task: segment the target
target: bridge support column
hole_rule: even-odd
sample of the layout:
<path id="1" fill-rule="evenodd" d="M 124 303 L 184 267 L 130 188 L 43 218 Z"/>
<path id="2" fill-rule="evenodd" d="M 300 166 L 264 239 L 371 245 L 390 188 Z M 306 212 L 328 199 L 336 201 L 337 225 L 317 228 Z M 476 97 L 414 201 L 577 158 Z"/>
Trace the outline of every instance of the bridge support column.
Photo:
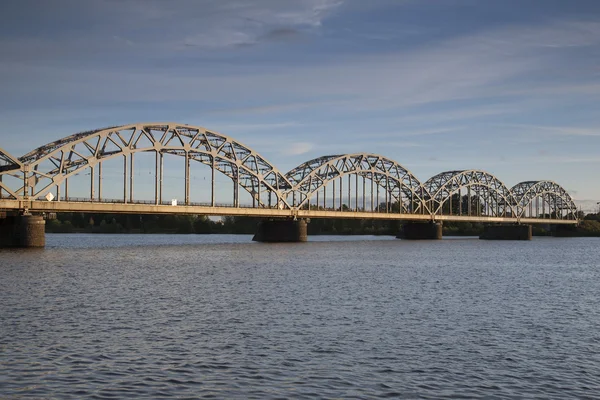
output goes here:
<path id="1" fill-rule="evenodd" d="M 489 240 L 532 240 L 532 225 L 485 225 L 483 233 L 480 235 L 480 239 Z"/>
<path id="2" fill-rule="evenodd" d="M 399 238 L 409 240 L 437 240 L 442 239 L 442 223 L 438 222 L 410 222 L 403 225 L 402 231 L 396 236 Z"/>
<path id="3" fill-rule="evenodd" d="M 260 242 L 307 242 L 307 225 L 308 221 L 304 219 L 293 220 L 289 219 L 270 219 L 268 220 L 263 220 L 258 224 L 256 233 L 252 240 Z"/>
<path id="4" fill-rule="evenodd" d="M 0 247 L 16 247 L 33 248 L 45 246 L 45 221 L 42 216 L 34 215 L 24 215 L 20 216 L 6 216 L 0 219 Z"/>

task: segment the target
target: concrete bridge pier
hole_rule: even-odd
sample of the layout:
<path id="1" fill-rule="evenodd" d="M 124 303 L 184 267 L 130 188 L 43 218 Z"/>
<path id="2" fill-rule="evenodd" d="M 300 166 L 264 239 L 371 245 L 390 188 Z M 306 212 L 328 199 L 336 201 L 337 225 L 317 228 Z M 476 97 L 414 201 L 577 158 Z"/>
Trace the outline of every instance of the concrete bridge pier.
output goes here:
<path id="1" fill-rule="evenodd" d="M 489 240 L 532 240 L 532 225 L 485 225 L 483 233 L 480 235 L 480 239 Z"/>
<path id="2" fill-rule="evenodd" d="M 252 240 L 260 242 L 307 242 L 307 227 L 308 219 L 302 219 L 294 220 L 290 219 L 267 219 L 262 221 L 258 224 L 256 233 Z"/>
<path id="3" fill-rule="evenodd" d="M 397 238 L 409 240 L 437 240 L 442 239 L 442 222 L 410 222 L 403 225 L 402 231 L 397 236 Z"/>
<path id="4" fill-rule="evenodd" d="M 7 247 L 39 248 L 45 246 L 45 221 L 43 216 L 26 214 L 18 216 L 4 216 L 4 218 L 0 218 L 0 248 Z"/>

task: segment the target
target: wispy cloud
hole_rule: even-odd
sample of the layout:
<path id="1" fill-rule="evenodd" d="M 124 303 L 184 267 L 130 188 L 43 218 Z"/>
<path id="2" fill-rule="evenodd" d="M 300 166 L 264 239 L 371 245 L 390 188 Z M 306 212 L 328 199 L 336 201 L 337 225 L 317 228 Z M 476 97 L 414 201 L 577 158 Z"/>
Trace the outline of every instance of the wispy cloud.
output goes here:
<path id="1" fill-rule="evenodd" d="M 557 126 L 543 126 L 539 125 L 517 124 L 503 124 L 499 126 L 511 127 L 515 128 L 519 128 L 523 130 L 536 131 L 540 131 L 552 133 L 559 135 L 574 136 L 581 136 L 600 137 L 600 128 L 583 128 L 579 127 Z"/>
<path id="2" fill-rule="evenodd" d="M 36 93 L 62 97 L 85 97 L 90 100 L 107 101 L 119 93 L 119 99 L 127 101 L 202 100 L 210 93 L 211 99 L 220 103 L 227 102 L 227 107 L 212 112 L 225 112 L 229 109 L 253 111 L 251 107 L 236 107 L 235 103 L 276 99 L 279 104 L 256 106 L 254 111 L 275 111 L 315 107 L 324 100 L 330 108 L 363 111 L 393 109 L 420 104 L 429 104 L 459 100 L 521 95 L 526 96 L 556 88 L 558 93 L 586 87 L 583 83 L 566 85 L 564 80 L 550 81 L 538 78 L 553 73 L 550 66 L 563 54 L 561 48 L 576 44 L 589 46 L 600 42 L 600 34 L 596 36 L 597 24 L 571 22 L 524 28 L 512 27 L 450 39 L 400 54 L 340 56 L 337 60 L 294 66 L 270 65 L 266 68 L 228 65 L 202 69 L 202 74 L 185 64 L 179 69 L 167 71 L 135 63 L 129 68 L 116 70 L 112 68 L 79 68 L 75 65 L 49 66 L 45 64 L 27 63 L 17 68 L 19 58 L 10 57 L 0 65 L 1 72 L 13 82 L 16 75 L 32 77 Z M 237 22 L 224 26 L 209 34 L 200 33 L 192 42 L 201 47 L 219 47 L 254 43 L 262 35 L 277 29 L 278 23 L 316 26 L 339 2 L 314 0 L 299 2 L 295 10 L 284 10 L 281 5 L 265 12 L 264 7 L 274 2 L 258 2 L 262 7 L 244 10 L 251 15 L 260 15 L 269 27 L 256 32 L 252 29 L 236 30 Z M 558 44 L 550 52 L 543 50 L 546 46 L 534 39 L 539 36 Z M 23 97 L 23 88 L 8 84 L 7 93 Z M 31 54 L 30 50 L 53 51 L 42 46 L 30 45 L 18 51 Z M 145 49 L 140 49 L 127 57 L 144 56 Z M 234 14 L 234 8 L 222 11 Z M 598 95 L 588 87 L 589 95 Z M 536 79 L 525 79 L 535 75 Z"/>
<path id="3" fill-rule="evenodd" d="M 233 133 L 242 131 L 246 132 L 250 132 L 270 130 L 279 130 L 281 129 L 301 126 L 296 122 L 276 122 L 272 123 L 244 123 L 236 124 L 226 123 L 216 124 L 221 132 L 221 133 L 225 133 L 229 132 Z"/>
<path id="4" fill-rule="evenodd" d="M 273 0 L 259 0 L 250 2 L 211 2 L 207 4 L 196 3 L 196 7 L 189 3 L 195 20 L 193 25 L 184 26 L 183 32 L 187 32 L 182 39 L 185 46 L 207 49 L 215 49 L 233 47 L 250 46 L 269 41 L 287 39 L 305 33 L 311 32 L 319 28 L 330 13 L 343 3 L 339 0 L 297 0 L 293 2 L 284 2 Z M 167 7 L 166 3 L 157 3 Z M 185 17 L 183 21 L 189 20 Z"/>

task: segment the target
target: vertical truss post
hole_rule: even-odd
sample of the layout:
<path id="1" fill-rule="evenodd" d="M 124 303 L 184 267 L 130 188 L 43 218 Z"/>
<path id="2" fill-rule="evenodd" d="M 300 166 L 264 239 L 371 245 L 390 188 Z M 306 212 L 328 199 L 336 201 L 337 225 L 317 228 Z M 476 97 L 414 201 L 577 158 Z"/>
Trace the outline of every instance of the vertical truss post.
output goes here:
<path id="1" fill-rule="evenodd" d="M 251 176 L 250 179 L 251 179 L 251 183 L 252 191 L 251 189 L 252 201 L 252 208 L 255 208 L 256 206 L 256 196 L 257 192 L 255 187 L 254 182 L 255 177 Z"/>
<path id="2" fill-rule="evenodd" d="M 378 181 L 376 184 L 376 208 L 377 212 L 379 212 L 381 211 L 379 207 L 380 203 L 379 198 L 379 192 L 380 186 Z"/>
<path id="3" fill-rule="evenodd" d="M 335 211 L 336 201 L 336 186 L 335 184 L 336 180 L 334 179 L 332 179 L 332 193 L 333 191 L 332 198 L 332 207 L 333 211 Z"/>
<path id="4" fill-rule="evenodd" d="M 134 203 L 134 154 L 136 153 L 130 153 L 130 168 L 129 172 L 130 176 L 130 180 L 129 199 L 130 203 Z"/>
<path id="5" fill-rule="evenodd" d="M 159 158 L 160 158 L 158 149 L 155 152 L 155 174 L 154 178 L 155 194 L 155 205 L 159 205 L 159 166 L 160 162 Z"/>
<path id="6" fill-rule="evenodd" d="M 123 153 L 123 159 L 124 163 L 123 168 L 123 175 L 124 179 L 123 184 L 123 202 L 127 204 L 127 190 L 128 172 L 128 168 L 127 155 Z"/>
<path id="7" fill-rule="evenodd" d="M 459 216 L 462 216 L 462 192 L 461 194 L 462 189 L 459 187 L 458 193 L 459 203 Z"/>
<path id="8" fill-rule="evenodd" d="M 327 209 L 326 196 L 326 189 L 327 185 L 324 184 L 323 187 L 323 209 L 325 210 Z"/>
<path id="9" fill-rule="evenodd" d="M 348 178 L 348 211 L 351 211 L 351 176 L 349 173 Z"/>
<path id="10" fill-rule="evenodd" d="M 359 182 L 358 174 L 355 174 L 355 210 L 357 213 L 359 209 L 358 198 L 358 180 Z"/>
<path id="11" fill-rule="evenodd" d="M 68 186 L 68 179 L 70 178 L 66 177 L 64 182 L 65 186 L 65 201 L 69 201 Z"/>
<path id="12" fill-rule="evenodd" d="M 258 202 L 258 207 L 261 207 L 262 202 L 261 201 L 262 186 L 262 182 L 257 178 L 258 184 L 257 198 Z"/>
<path id="13" fill-rule="evenodd" d="M 189 153 L 186 149 L 185 154 L 185 189 L 184 191 L 185 205 L 189 205 L 190 203 L 190 162 Z"/>
<path id="14" fill-rule="evenodd" d="M 235 203 L 235 207 L 239 207 L 239 166 L 236 165 L 235 169 L 234 184 L 234 190 L 235 200 L 234 198 Z M 280 199 L 278 197 L 278 204 Z"/>
<path id="15" fill-rule="evenodd" d="M 160 158 L 159 179 L 159 204 L 162 204 L 163 200 L 163 187 L 164 167 L 164 155 L 161 151 L 160 154 Z"/>
<path id="16" fill-rule="evenodd" d="M 391 196 L 389 182 L 389 176 L 386 175 L 385 201 L 386 203 L 386 213 L 388 213 L 390 212 L 390 208 Z"/>
<path id="17" fill-rule="evenodd" d="M 342 207 L 343 203 L 343 178 L 340 173 L 339 182 L 340 180 L 339 189 L 339 195 L 340 211 L 343 211 Z"/>
<path id="18" fill-rule="evenodd" d="M 215 208 L 215 176 L 216 162 L 215 157 L 213 154 L 211 161 L 211 206 Z M 270 205 L 270 194 L 269 196 L 269 207 Z"/>
<path id="19" fill-rule="evenodd" d="M 362 177 L 362 194 L 363 200 L 362 204 L 363 212 L 366 212 L 366 189 L 365 187 L 366 183 L 366 179 L 364 174 Z"/>
<path id="20" fill-rule="evenodd" d="M 373 196 L 374 198 L 373 192 L 375 191 L 373 188 L 373 182 L 375 179 L 375 175 L 373 174 L 371 174 L 371 212 L 375 212 L 375 207 L 372 205 L 376 202 L 373 201 Z"/>
<path id="21" fill-rule="evenodd" d="M 450 192 L 449 197 L 449 215 L 452 216 L 452 210 L 453 212 L 452 207 L 453 205 L 452 200 L 452 196 L 453 196 Z"/>
<path id="22" fill-rule="evenodd" d="M 61 183 L 60 183 L 56 185 L 56 201 L 59 202 L 60 202 L 60 197 L 61 193 L 60 188 L 61 190 Z M 0 189 L 0 195 L 1 193 L 1 187 Z M 1 181 L 1 177 L 0 179 Z"/>
<path id="23" fill-rule="evenodd" d="M 319 208 L 319 189 L 317 189 L 316 192 L 316 201 L 317 211 Z M 310 209 L 310 204 L 309 206 L 309 211 Z"/>
<path id="24" fill-rule="evenodd" d="M 29 199 L 30 190 L 29 189 L 29 167 L 27 166 L 26 165 L 23 171 L 23 195 L 25 200 Z"/>
<path id="25" fill-rule="evenodd" d="M 101 161 L 98 165 L 99 176 L 98 183 L 98 201 L 102 202 L 102 163 Z"/>
<path id="26" fill-rule="evenodd" d="M 468 205 L 467 210 L 468 216 L 472 216 L 472 198 L 471 191 L 471 187 L 470 184 L 467 188 Z"/>
<path id="27" fill-rule="evenodd" d="M 92 166 L 90 168 L 90 201 L 94 202 L 95 193 L 94 182 L 95 168 L 96 167 Z"/>

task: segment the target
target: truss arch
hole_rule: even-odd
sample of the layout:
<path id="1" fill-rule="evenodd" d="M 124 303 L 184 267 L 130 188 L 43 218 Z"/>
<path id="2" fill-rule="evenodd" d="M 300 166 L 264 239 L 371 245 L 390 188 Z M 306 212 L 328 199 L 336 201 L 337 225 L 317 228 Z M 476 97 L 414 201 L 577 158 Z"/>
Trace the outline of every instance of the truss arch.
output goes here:
<path id="1" fill-rule="evenodd" d="M 386 192 L 386 202 L 397 202 L 399 211 L 407 213 L 429 213 L 423 207 L 424 189 L 418 179 L 406 168 L 394 161 L 380 155 L 365 153 L 356 153 L 354 154 L 332 155 L 316 158 L 303 163 L 288 172 L 286 176 L 292 187 L 287 193 L 293 205 L 299 208 L 310 204 L 311 197 L 332 182 L 340 179 L 340 191 L 341 189 L 341 177 L 355 175 L 357 181 L 355 187 L 355 199 L 356 209 L 358 209 L 359 187 L 358 178 L 363 178 L 363 206 L 365 202 L 365 180 L 369 180 Z M 348 191 L 348 204 L 352 194 Z M 342 193 L 340 193 L 340 209 L 342 200 Z M 350 180 L 346 188 L 350 189 Z"/>
<path id="2" fill-rule="evenodd" d="M 484 215 L 500 217 L 506 217 L 515 216 L 514 206 L 515 202 L 511 192 L 501 181 L 492 174 L 479 170 L 458 170 L 439 173 L 428 180 L 423 184 L 429 197 L 427 201 L 433 216 L 444 213 L 459 215 Z"/>
<path id="3" fill-rule="evenodd" d="M 527 181 L 521 182 L 512 187 L 511 191 L 516 201 L 516 206 L 517 216 L 521 218 L 526 216 L 535 217 L 544 216 L 548 215 L 552 219 L 577 219 L 577 208 L 572 198 L 565 189 L 553 181 L 545 180 L 540 181 Z"/>
<path id="4" fill-rule="evenodd" d="M 230 137 L 202 127 L 173 123 L 140 123 L 136 124 L 111 127 L 79 133 L 63 138 L 40 147 L 19 158 L 25 172 L 23 188 L 16 192 L 33 197 L 42 195 L 62 183 L 71 176 L 85 169 L 93 169 L 106 160 L 117 157 L 132 158 L 133 154 L 139 152 L 156 152 L 157 165 L 164 154 L 186 157 L 186 204 L 189 191 L 189 162 L 196 161 L 209 166 L 227 176 L 248 192 L 257 200 L 259 206 L 268 206 L 260 201 L 260 190 L 276 195 L 272 202 L 279 208 L 289 208 L 283 193 L 291 187 L 284 175 L 263 157 L 255 151 Z"/>

